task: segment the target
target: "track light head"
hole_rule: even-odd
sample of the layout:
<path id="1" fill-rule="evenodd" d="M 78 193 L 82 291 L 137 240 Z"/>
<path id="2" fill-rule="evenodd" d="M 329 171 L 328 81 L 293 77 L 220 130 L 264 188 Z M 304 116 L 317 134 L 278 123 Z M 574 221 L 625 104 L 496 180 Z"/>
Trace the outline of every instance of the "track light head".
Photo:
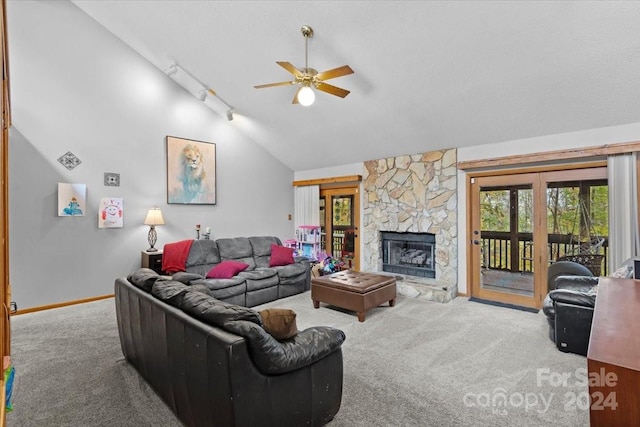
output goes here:
<path id="1" fill-rule="evenodd" d="M 172 76 L 176 74 L 178 70 L 177 64 L 174 63 L 169 66 L 169 67 L 165 72 L 168 76 Z"/>
<path id="2" fill-rule="evenodd" d="M 199 93 L 198 91 L 197 98 L 201 101 L 205 101 L 206 98 L 208 93 L 206 89 L 202 89 Z"/>

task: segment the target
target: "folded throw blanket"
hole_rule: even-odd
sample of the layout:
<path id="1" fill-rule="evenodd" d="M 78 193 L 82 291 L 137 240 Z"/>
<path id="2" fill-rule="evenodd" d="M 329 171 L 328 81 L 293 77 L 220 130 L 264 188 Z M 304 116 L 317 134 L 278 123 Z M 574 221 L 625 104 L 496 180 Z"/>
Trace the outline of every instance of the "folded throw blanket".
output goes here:
<path id="1" fill-rule="evenodd" d="M 162 261 L 162 270 L 169 274 L 181 271 L 185 271 L 185 266 L 193 241 L 193 239 L 164 244 L 164 247 Z"/>

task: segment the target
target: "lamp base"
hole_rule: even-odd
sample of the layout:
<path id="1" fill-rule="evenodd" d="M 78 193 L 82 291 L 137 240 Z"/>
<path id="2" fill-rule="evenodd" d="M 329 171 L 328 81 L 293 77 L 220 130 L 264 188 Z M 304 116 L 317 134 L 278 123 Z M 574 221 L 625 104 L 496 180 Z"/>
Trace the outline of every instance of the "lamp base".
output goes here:
<path id="1" fill-rule="evenodd" d="M 154 225 L 151 225 L 150 228 L 148 235 L 148 242 L 151 248 L 147 249 L 147 252 L 155 252 L 159 250 L 154 247 L 154 246 L 157 240 L 157 233 Z"/>

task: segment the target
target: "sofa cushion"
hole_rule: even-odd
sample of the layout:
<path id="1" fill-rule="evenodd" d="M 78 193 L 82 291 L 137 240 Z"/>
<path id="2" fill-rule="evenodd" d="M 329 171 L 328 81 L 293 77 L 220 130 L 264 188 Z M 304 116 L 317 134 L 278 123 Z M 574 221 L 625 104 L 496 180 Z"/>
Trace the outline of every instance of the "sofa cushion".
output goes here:
<path id="1" fill-rule="evenodd" d="M 295 278 L 305 274 L 306 270 L 305 265 L 301 263 L 295 263 L 290 265 L 280 266 L 274 267 L 277 273 L 280 278 Z"/>
<path id="2" fill-rule="evenodd" d="M 293 255 L 294 249 L 273 244 L 271 246 L 271 255 L 269 265 L 269 267 L 284 266 L 289 265 L 294 263 Z"/>
<path id="3" fill-rule="evenodd" d="M 189 286 L 191 291 L 204 293 L 205 294 L 210 296 L 214 296 L 213 295 L 211 291 L 206 285 L 202 284 L 192 284 L 190 285 Z"/>
<path id="4" fill-rule="evenodd" d="M 279 341 L 291 338 L 298 333 L 296 321 L 296 314 L 293 310 L 278 308 L 270 308 L 268 309 L 260 310 L 259 313 L 262 319 L 263 327 L 269 334 Z"/>
<path id="5" fill-rule="evenodd" d="M 204 239 L 202 240 L 194 240 L 185 264 L 187 271 L 191 271 L 190 267 L 208 264 L 217 264 L 221 262 L 220 254 L 216 242 L 213 240 Z"/>
<path id="6" fill-rule="evenodd" d="M 157 280 L 153 286 L 151 294 L 157 298 L 175 307 L 180 308 L 185 294 L 191 291 L 191 286 L 185 284 L 180 282 L 169 280 Z"/>
<path id="7" fill-rule="evenodd" d="M 253 257 L 255 261 L 258 268 L 262 267 L 263 268 L 269 267 L 269 263 L 271 255 L 271 245 L 274 244 L 282 246 L 281 241 L 277 237 L 273 236 L 254 236 L 248 238 L 252 246 L 253 250 Z"/>
<path id="8" fill-rule="evenodd" d="M 239 276 L 245 279 L 247 283 L 247 291 L 251 291 L 277 286 L 279 283 L 279 278 L 276 271 L 274 269 L 266 268 L 260 268 L 250 271 L 244 271 L 238 274 Z"/>
<path id="9" fill-rule="evenodd" d="M 137 287 L 146 291 L 147 292 L 151 292 L 153 286 L 157 279 L 160 277 L 158 273 L 148 268 L 140 268 L 135 272 L 131 274 L 126 278 Z"/>
<path id="10" fill-rule="evenodd" d="M 210 278 L 229 279 L 235 276 L 239 273 L 247 269 L 249 265 L 245 263 L 233 260 L 226 260 L 215 266 L 207 273 L 206 277 Z"/>
<path id="11" fill-rule="evenodd" d="M 207 286 L 211 291 L 228 288 L 235 287 L 239 285 L 246 285 L 246 280 L 241 277 L 237 276 L 230 279 L 216 279 L 206 278 L 192 281 L 191 285 L 199 284 L 203 284 Z"/>
<path id="12" fill-rule="evenodd" d="M 217 299 L 226 301 L 232 299 L 235 304 L 242 305 L 246 305 L 246 300 L 244 297 L 247 290 L 247 284 L 244 278 L 236 276 L 230 279 L 202 279 L 191 282 L 191 286 L 200 285 L 206 286 L 210 290 L 210 295 Z M 240 296 L 243 298 L 238 298 Z"/>
<path id="13" fill-rule="evenodd" d="M 252 270 L 257 266 L 253 257 L 253 248 L 248 238 L 242 237 L 238 237 L 236 238 L 222 238 L 216 240 L 221 259 L 224 260 L 234 260 L 243 262 L 249 265 L 248 269 Z"/>
<path id="14" fill-rule="evenodd" d="M 185 294 L 182 303 L 182 307 L 183 311 L 213 326 L 221 326 L 226 322 L 231 321 L 242 320 L 250 322 L 260 326 L 262 325 L 262 320 L 258 313 L 252 309 L 220 301 L 210 296 L 197 292 L 190 292 Z"/>
<path id="15" fill-rule="evenodd" d="M 186 284 L 190 284 L 191 281 L 201 279 L 204 277 L 198 274 L 185 272 L 177 272 L 172 275 L 172 280 L 173 280 Z"/>
<path id="16" fill-rule="evenodd" d="M 281 374 L 299 369 L 325 357 L 334 351 L 340 348 L 345 339 L 345 335 L 343 331 L 334 328 L 321 326 L 305 329 L 290 339 L 280 342 L 275 339 L 261 327 L 253 322 L 240 320 L 227 322 L 222 326 L 225 330 L 244 337 L 247 341 L 252 359 L 257 368 L 264 374 Z"/>
<path id="17" fill-rule="evenodd" d="M 219 263 L 211 263 L 213 264 L 209 264 L 195 265 L 187 267 L 187 272 L 190 274 L 196 274 L 200 276 L 202 277 L 200 278 L 205 278 L 209 271 Z"/>

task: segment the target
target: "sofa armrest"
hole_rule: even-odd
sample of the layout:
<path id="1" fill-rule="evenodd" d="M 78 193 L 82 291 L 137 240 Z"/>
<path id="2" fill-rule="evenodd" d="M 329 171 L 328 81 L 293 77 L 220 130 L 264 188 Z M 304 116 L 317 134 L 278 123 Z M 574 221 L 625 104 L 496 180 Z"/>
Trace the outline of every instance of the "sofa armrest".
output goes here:
<path id="1" fill-rule="evenodd" d="M 549 293 L 549 297 L 556 303 L 558 302 L 587 308 L 592 309 L 595 307 L 595 303 L 597 294 L 595 293 L 587 293 L 573 290 L 565 289 L 557 289 Z"/>
<path id="2" fill-rule="evenodd" d="M 591 291 L 598 284 L 599 278 L 594 276 L 563 276 L 556 277 L 555 283 L 556 289 L 571 290 L 582 292 L 586 293 Z"/>
<path id="3" fill-rule="evenodd" d="M 225 330 L 244 337 L 247 341 L 251 356 L 258 369 L 264 374 L 281 374 L 301 368 L 314 363 L 340 348 L 345 339 L 345 333 L 338 329 L 324 326 L 312 327 L 300 332 L 290 339 L 280 342 L 267 333 L 260 325 L 247 321 L 239 320 L 226 322 L 223 326 Z"/>

